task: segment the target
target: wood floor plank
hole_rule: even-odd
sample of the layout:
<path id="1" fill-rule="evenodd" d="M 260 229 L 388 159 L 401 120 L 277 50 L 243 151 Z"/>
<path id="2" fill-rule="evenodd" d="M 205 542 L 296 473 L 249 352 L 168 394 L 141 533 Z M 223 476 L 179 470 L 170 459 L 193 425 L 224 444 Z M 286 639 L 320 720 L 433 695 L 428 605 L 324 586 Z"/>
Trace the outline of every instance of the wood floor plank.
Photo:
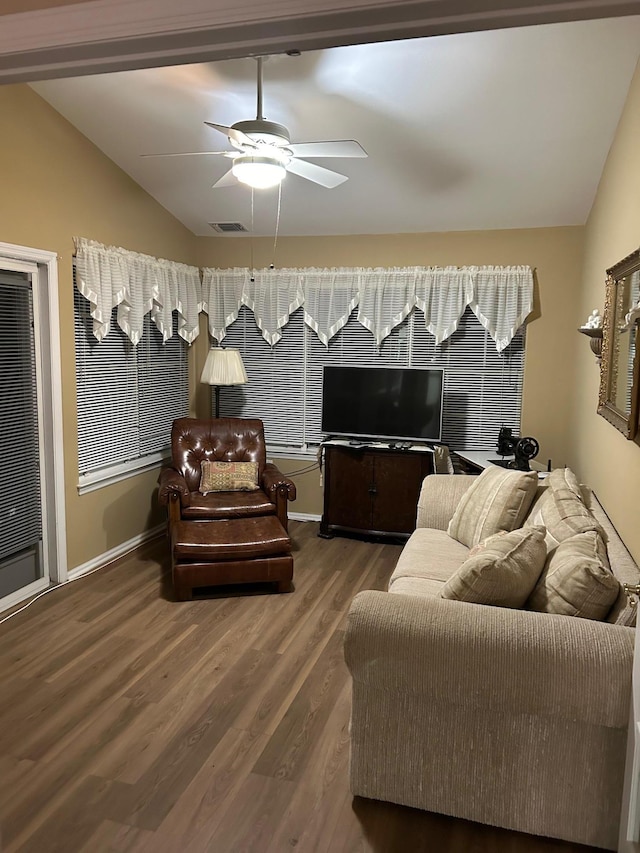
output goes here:
<path id="1" fill-rule="evenodd" d="M 344 685 L 348 682 L 348 674 L 343 656 L 343 634 L 337 631 L 332 636 L 311 673 L 299 690 L 282 720 L 253 769 L 254 773 L 281 779 L 296 780 L 301 776 L 317 738 L 320 734 Z"/>
<path id="2" fill-rule="evenodd" d="M 149 843 L 154 843 L 154 833 L 149 831 L 117 823 L 106 819 L 97 828 L 84 844 L 78 849 L 77 853 L 142 853 Z"/>
<path id="3" fill-rule="evenodd" d="M 181 849 L 185 839 L 192 838 L 191 845 L 195 850 L 207 850 L 217 846 L 216 832 L 228 809 L 236 809 L 236 798 L 250 772 L 251 767 L 267 742 L 268 735 L 230 728 L 213 751 L 152 836 L 147 849 L 143 849 L 140 853 L 168 853 Z"/>
<path id="4" fill-rule="evenodd" d="M 320 540 L 316 523 L 291 522 L 295 591 L 284 596 L 248 588 L 241 593 L 226 590 L 186 603 L 172 600 L 167 541 L 161 538 L 101 570 L 54 590 L 0 626 L 0 833 L 4 853 L 275 853 L 513 853 L 582 853 L 590 848 L 528 836 L 393 805 L 351 797 L 348 785 L 350 683 L 343 657 L 343 636 L 349 602 L 360 589 L 385 589 L 402 547 L 341 537 Z"/>
<path id="5" fill-rule="evenodd" d="M 141 778 L 136 788 L 143 792 L 142 796 L 132 798 L 125 822 L 149 829 L 157 829 L 209 755 L 233 724 L 238 712 L 260 675 L 264 676 L 273 663 L 273 654 L 248 648 L 243 654 L 233 669 L 210 695 L 210 699 L 173 739 L 166 744 L 158 757 Z"/>
<path id="6" fill-rule="evenodd" d="M 233 853 L 255 853 L 266 850 L 274 831 L 274 822 L 285 809 L 293 794 L 295 787 L 294 783 L 286 780 L 250 774 L 245 780 L 235 798 L 235 810 L 226 812 L 221 823 L 216 826 L 215 835 L 205 847 L 201 847 L 202 839 L 196 839 L 186 847 L 185 853 L 201 853 L 205 850 L 233 851 Z M 236 810 L 240 810 L 244 817 L 240 822 L 237 817 Z"/>
<path id="7" fill-rule="evenodd" d="M 95 831 L 97 818 L 101 819 L 101 812 L 104 802 L 108 797 L 112 783 L 105 780 L 89 776 L 81 781 L 77 786 L 70 790 L 59 806 L 53 810 L 49 817 L 40 824 L 35 832 L 23 830 L 7 848 L 7 853 L 13 853 L 18 850 L 23 853 L 69 853 L 85 846 Z"/>
<path id="8" fill-rule="evenodd" d="M 194 657 L 190 665 L 174 683 L 161 702 L 148 708 L 147 712 L 136 727 L 124 732 L 112 742 L 110 752 L 102 755 L 92 767 L 93 773 L 126 782 L 137 782 L 158 758 L 168 743 L 179 734 L 211 699 L 211 694 L 225 677 L 232 671 L 245 651 L 247 633 L 246 626 L 236 620 L 235 627 L 226 631 L 211 647 L 206 654 L 199 658 Z"/>
<path id="9" fill-rule="evenodd" d="M 350 684 L 346 683 L 339 697 L 323 733 L 319 739 L 307 766 L 307 771 L 296 785 L 294 793 L 285 813 L 281 818 L 265 853 L 279 853 L 287 849 L 323 851 L 331 853 L 331 838 L 343 806 L 352 802 L 348 786 L 349 741 L 348 730 L 350 707 Z"/>
<path id="10" fill-rule="evenodd" d="M 333 632 L 333 628 L 341 618 L 341 614 L 326 610 L 318 610 L 310 615 L 304 623 L 304 630 L 297 634 L 297 641 L 290 655 L 279 655 L 272 669 L 260 690 L 255 689 L 241 710 L 234 724 L 237 728 L 244 728 L 253 732 L 274 732 L 323 652 Z"/>

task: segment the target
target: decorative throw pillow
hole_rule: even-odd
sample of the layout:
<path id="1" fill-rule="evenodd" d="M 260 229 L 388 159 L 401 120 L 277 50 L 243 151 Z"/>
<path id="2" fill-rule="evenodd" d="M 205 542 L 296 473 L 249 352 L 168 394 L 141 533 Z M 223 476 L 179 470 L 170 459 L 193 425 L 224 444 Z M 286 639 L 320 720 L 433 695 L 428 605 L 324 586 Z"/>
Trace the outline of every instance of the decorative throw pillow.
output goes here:
<path id="1" fill-rule="evenodd" d="M 258 464 L 254 462 L 229 462 L 204 460 L 201 465 L 201 479 L 199 490 L 203 495 L 213 492 L 224 491 L 252 491 L 258 489 Z"/>
<path id="2" fill-rule="evenodd" d="M 490 466 L 481 473 L 462 497 L 448 526 L 447 532 L 450 536 L 468 547 L 472 547 L 488 537 L 500 531 L 510 531 L 520 527 L 535 495 L 538 483 L 537 472 L 524 472 L 506 469 L 496 466 Z"/>
<path id="3" fill-rule="evenodd" d="M 603 621 L 619 595 L 620 585 L 610 569 L 605 545 L 600 535 L 593 530 L 577 534 L 561 543 L 550 553 L 543 571 L 527 603 L 527 608 L 535 611 L 568 615 Z"/>
<path id="4" fill-rule="evenodd" d="M 604 535 L 601 527 L 583 502 L 577 479 L 569 468 L 552 470 L 546 481 L 547 488 L 534 506 L 525 525 L 545 526 L 547 532 L 546 536 L 547 550 L 550 552 L 562 542 L 581 532 L 594 531 Z"/>
<path id="5" fill-rule="evenodd" d="M 530 595 L 544 567 L 546 552 L 543 527 L 519 528 L 511 532 L 495 534 L 473 548 L 468 557 L 455 574 L 449 579 L 440 592 L 440 597 L 444 598 L 503 607 L 516 608 L 522 607 Z"/>

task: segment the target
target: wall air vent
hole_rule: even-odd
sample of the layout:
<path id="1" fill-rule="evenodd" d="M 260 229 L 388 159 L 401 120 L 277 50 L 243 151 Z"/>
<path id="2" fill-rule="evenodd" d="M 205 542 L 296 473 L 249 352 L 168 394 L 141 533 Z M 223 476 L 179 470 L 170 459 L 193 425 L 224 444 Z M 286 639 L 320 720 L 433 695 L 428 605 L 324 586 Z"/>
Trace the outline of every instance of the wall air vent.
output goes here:
<path id="1" fill-rule="evenodd" d="M 223 222 L 219 223 L 209 223 L 210 227 L 215 231 L 219 233 L 236 233 L 247 232 L 248 230 L 242 223 L 234 222 Z"/>

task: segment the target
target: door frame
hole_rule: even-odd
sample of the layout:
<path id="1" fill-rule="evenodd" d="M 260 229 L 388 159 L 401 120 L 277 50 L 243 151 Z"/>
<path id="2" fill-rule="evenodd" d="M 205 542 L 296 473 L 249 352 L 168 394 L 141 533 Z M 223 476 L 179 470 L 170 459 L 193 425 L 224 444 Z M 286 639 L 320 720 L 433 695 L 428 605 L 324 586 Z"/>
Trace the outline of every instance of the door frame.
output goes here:
<path id="1" fill-rule="evenodd" d="M 86 0 L 72 4 L 56 3 L 32 11 L 0 15 L 0 83 L 14 83 L 80 75 L 280 53 L 291 50 L 313 51 L 330 47 L 484 30 L 638 14 L 636 0 L 520 0 L 398 0 L 334 0 L 328 9 L 325 0 L 274 0 L 268 7 L 260 0 L 238 0 L 234 3 L 212 3 L 207 0 L 184 0 L 178 7 L 173 0 Z"/>
<path id="2" fill-rule="evenodd" d="M 10 269 L 12 262 L 17 269 L 22 264 L 31 265 L 33 296 L 38 313 L 38 333 L 36 343 L 39 420 L 41 424 L 41 460 L 43 516 L 43 547 L 47 550 L 43 556 L 48 568 L 49 579 L 34 582 L 2 599 L 2 609 L 12 606 L 36 592 L 50 583 L 58 584 L 67 581 L 66 516 L 65 505 L 62 394 L 59 317 L 57 256 L 55 252 L 0 242 L 0 267 L 4 264 Z"/>

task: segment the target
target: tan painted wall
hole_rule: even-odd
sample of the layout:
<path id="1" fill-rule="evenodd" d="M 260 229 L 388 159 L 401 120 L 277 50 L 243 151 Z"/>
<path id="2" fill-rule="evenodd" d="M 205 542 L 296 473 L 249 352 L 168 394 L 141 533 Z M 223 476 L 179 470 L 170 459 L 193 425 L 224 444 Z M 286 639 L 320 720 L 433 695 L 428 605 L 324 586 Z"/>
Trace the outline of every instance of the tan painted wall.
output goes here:
<path id="1" fill-rule="evenodd" d="M 554 465 L 566 464 L 570 447 L 570 391 L 575 381 L 573 367 L 576 322 L 572 319 L 577 311 L 584 229 L 578 227 L 561 228 L 395 235 L 370 235 L 351 237 L 279 238 L 276 261 L 279 266 L 362 266 L 528 264 L 535 268 L 536 283 L 534 316 L 528 327 L 522 425 L 522 434 L 535 436 L 540 443 L 540 460 L 552 459 Z M 197 239 L 197 263 L 201 266 L 220 267 L 245 266 L 249 264 L 250 242 L 247 238 L 201 237 Z M 316 473 L 297 479 L 299 497 L 292 509 L 300 512 L 321 513 L 321 491 Z M 254 266 L 267 266 L 272 260 L 273 239 L 254 239 Z M 291 460 L 280 467 L 294 470 L 301 466 L 299 460 Z M 487 445 L 492 446 L 498 436 L 487 436 Z"/>
<path id="2" fill-rule="evenodd" d="M 573 315 L 579 326 L 595 306 L 602 312 L 604 304 L 606 269 L 640 246 L 640 65 L 636 70 L 622 117 L 603 172 L 596 198 L 585 231 L 584 269 L 579 308 Z M 628 441 L 596 412 L 599 384 L 599 374 L 586 339 L 576 334 L 575 346 L 576 378 L 572 427 L 576 439 L 568 459 L 581 477 L 593 487 L 636 560 L 640 560 L 640 529 L 638 510 L 638 485 L 640 481 L 640 446 Z"/>
<path id="3" fill-rule="evenodd" d="M 141 252 L 205 266 L 248 265 L 248 239 L 196 238 L 26 86 L 0 87 L 0 110 L 3 117 L 0 151 L 6 196 L 13 202 L 0 210 L 0 240 L 55 251 L 59 256 L 63 389 L 65 475 L 69 568 L 79 565 L 159 523 L 162 517 L 155 505 L 155 470 L 80 497 L 77 493 L 77 442 L 73 330 L 72 268 L 73 236 L 81 235 Z M 568 389 L 573 385 L 574 336 L 583 228 L 566 228 L 439 234 L 317 238 L 283 238 L 278 242 L 278 265 L 308 265 L 529 264 L 536 269 L 536 316 L 529 328 L 522 430 L 539 438 L 542 458 L 551 457 L 556 465 L 567 461 L 570 446 Z M 193 413 L 209 414 L 209 390 L 197 382 L 209 342 L 203 333 L 193 346 L 190 395 Z M 321 513 L 321 490 L 316 472 L 296 478 L 300 497 L 292 509 L 306 513 Z M 270 263 L 272 240 L 255 240 L 255 265 Z M 283 471 L 296 471 L 306 463 L 296 459 L 282 462 Z M 201 318 L 201 330 L 206 333 L 206 317 Z"/>
<path id="4" fill-rule="evenodd" d="M 3 120 L 0 141 L 4 202 L 0 207 L 0 241 L 57 252 L 59 259 L 59 293 L 62 358 L 64 444 L 68 558 L 71 569 L 158 524 L 162 517 L 155 505 L 153 491 L 158 472 L 150 472 L 82 496 L 78 495 L 76 406 L 74 356 L 72 261 L 73 236 L 83 236 L 137 251 L 193 264 L 195 249 L 194 236 L 27 86 L 0 86 L 0 114 Z"/>

